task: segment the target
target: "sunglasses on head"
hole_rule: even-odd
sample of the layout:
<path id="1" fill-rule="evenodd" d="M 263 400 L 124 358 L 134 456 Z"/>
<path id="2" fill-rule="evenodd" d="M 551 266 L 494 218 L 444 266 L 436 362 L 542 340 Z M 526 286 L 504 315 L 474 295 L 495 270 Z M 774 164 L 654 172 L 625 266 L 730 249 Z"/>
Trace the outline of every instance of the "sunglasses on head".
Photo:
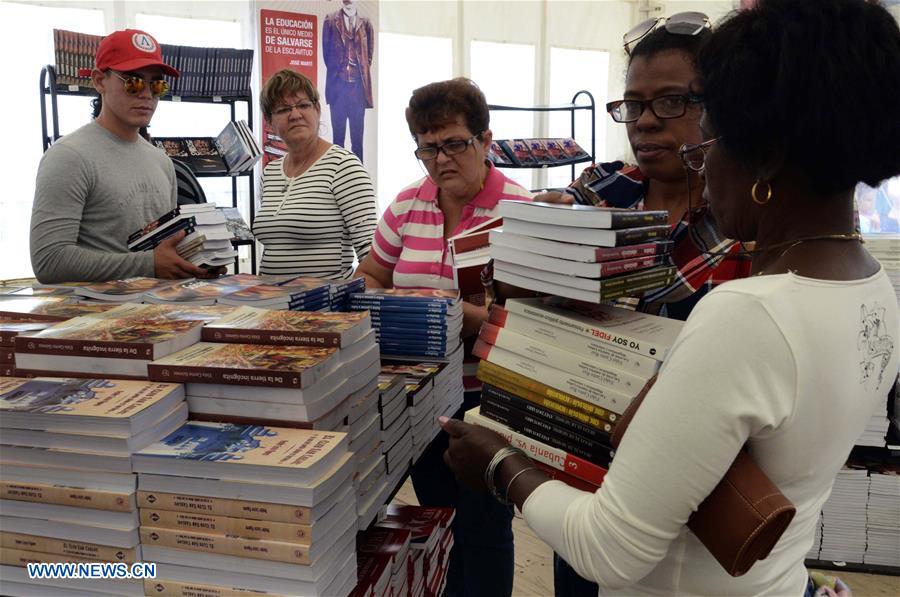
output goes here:
<path id="1" fill-rule="evenodd" d="M 623 45 L 626 52 L 630 56 L 633 46 L 659 27 L 663 26 L 669 34 L 695 36 L 705 29 L 711 29 L 711 24 L 707 15 L 699 12 L 682 12 L 668 17 L 658 17 L 650 18 L 640 23 L 626 33 L 623 37 Z"/>
<path id="2" fill-rule="evenodd" d="M 110 70 L 110 72 L 123 81 L 125 92 L 130 95 L 135 96 L 139 94 L 144 90 L 145 86 L 149 86 L 149 89 L 153 97 L 159 97 L 166 94 L 169 89 L 169 84 L 163 79 L 157 79 L 147 80 L 142 77 L 133 74 L 124 76 L 118 72 Z"/>

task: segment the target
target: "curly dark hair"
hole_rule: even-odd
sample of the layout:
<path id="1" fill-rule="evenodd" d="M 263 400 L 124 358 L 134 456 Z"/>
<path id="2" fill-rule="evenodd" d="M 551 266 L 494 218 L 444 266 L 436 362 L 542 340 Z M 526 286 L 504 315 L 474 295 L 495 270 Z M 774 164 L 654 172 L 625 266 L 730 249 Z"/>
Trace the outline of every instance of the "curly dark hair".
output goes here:
<path id="1" fill-rule="evenodd" d="M 683 52 L 695 66 L 699 52 L 711 34 L 710 29 L 704 28 L 695 35 L 671 34 L 663 27 L 659 27 L 640 40 L 631 50 L 629 57 L 629 66 L 636 57 L 650 58 L 661 52 L 675 50 Z"/>
<path id="2" fill-rule="evenodd" d="M 430 132 L 452 123 L 458 116 L 462 116 L 469 130 L 475 134 L 480 134 L 489 128 L 489 110 L 484 94 L 472 80 L 462 77 L 445 81 L 435 82 L 414 90 L 405 113 L 409 129 L 414 138 L 419 134 Z"/>
<path id="3" fill-rule="evenodd" d="M 798 174 L 811 189 L 824 194 L 850 190 L 859 180 L 875 187 L 881 180 L 900 174 L 900 30 L 895 20 L 882 6 L 862 0 L 760 0 L 755 8 L 736 12 L 717 27 L 698 57 L 707 117 L 727 151 L 755 174 L 766 168 L 783 166 Z"/>

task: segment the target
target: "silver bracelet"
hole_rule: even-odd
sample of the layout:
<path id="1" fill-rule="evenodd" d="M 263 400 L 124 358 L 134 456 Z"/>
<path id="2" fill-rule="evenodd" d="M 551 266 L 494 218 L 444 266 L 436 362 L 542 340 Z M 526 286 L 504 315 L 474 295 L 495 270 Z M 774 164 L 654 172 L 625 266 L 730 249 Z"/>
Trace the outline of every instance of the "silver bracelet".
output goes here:
<path id="1" fill-rule="evenodd" d="M 505 499 L 499 492 L 496 487 L 495 480 L 496 469 L 504 459 L 515 454 L 520 454 L 527 457 L 524 451 L 511 446 L 507 446 L 497 451 L 489 463 L 484 473 L 484 478 L 485 484 L 492 495 L 501 502 L 505 503 Z"/>
<path id="2" fill-rule="evenodd" d="M 503 497 L 506 504 L 510 504 L 513 503 L 509 501 L 509 492 L 511 488 L 513 483 L 519 476 L 528 471 L 533 470 L 540 470 L 535 467 L 526 467 L 514 474 L 506 486 L 506 490 Z"/>

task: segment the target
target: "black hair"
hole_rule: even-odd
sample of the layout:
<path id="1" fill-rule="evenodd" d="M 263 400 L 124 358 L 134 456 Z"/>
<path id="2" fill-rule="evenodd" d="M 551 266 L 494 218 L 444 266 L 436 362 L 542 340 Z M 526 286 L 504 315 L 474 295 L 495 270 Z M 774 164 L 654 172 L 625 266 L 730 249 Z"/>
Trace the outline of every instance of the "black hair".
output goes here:
<path id="1" fill-rule="evenodd" d="M 489 128 L 490 114 L 485 96 L 475 82 L 467 78 L 459 77 L 450 80 L 431 83 L 413 91 L 405 114 L 410 132 L 415 139 L 416 135 L 430 132 L 453 123 L 458 116 L 462 116 L 468 129 L 474 134 L 479 135 Z"/>
<path id="2" fill-rule="evenodd" d="M 635 58 L 640 57 L 650 58 L 661 52 L 672 50 L 683 52 L 688 58 L 692 64 L 696 66 L 696 61 L 700 50 L 711 34 L 710 29 L 704 28 L 694 35 L 674 34 L 669 32 L 663 27 L 659 27 L 640 40 L 631 50 L 629 57 L 629 66 Z"/>
<path id="3" fill-rule="evenodd" d="M 716 29 L 702 49 L 698 59 L 708 119 L 724 148 L 736 159 L 744 163 L 751 173 L 764 175 L 763 168 L 784 166 L 799 175 L 812 190 L 825 194 L 849 190 L 860 180 L 872 186 L 900 172 L 900 27 L 882 6 L 862 0 L 760 0 L 756 7 L 734 13 Z"/>

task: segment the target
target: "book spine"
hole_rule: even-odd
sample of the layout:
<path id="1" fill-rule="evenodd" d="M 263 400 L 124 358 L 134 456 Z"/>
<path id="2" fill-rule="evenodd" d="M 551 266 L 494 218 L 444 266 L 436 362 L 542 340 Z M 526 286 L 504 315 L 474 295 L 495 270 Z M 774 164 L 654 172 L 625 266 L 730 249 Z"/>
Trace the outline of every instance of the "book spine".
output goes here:
<path id="1" fill-rule="evenodd" d="M 136 561 L 136 548 L 121 548 L 103 545 L 9 532 L 2 531 L 0 535 L 0 547 L 9 549 L 50 554 L 110 562 L 123 562 L 132 563 Z"/>
<path id="2" fill-rule="evenodd" d="M 599 486 L 568 474 L 560 470 L 540 462 L 535 461 L 534 464 L 551 479 L 561 481 L 576 489 L 590 493 L 594 493 Z"/>
<path id="3" fill-rule="evenodd" d="M 14 366 L 15 360 L 15 348 L 3 347 L 0 350 L 0 365 L 5 367 Z"/>
<path id="4" fill-rule="evenodd" d="M 0 498 L 11 500 L 63 505 L 122 512 L 129 512 L 135 509 L 134 493 L 117 492 L 44 484 L 19 482 L 0 480 Z"/>
<path id="5" fill-rule="evenodd" d="M 610 215 L 610 228 L 617 229 L 645 227 L 659 225 L 663 225 L 667 223 L 668 214 L 664 211 L 649 211 L 629 210 L 627 211 L 616 211 L 608 212 Z"/>
<path id="6" fill-rule="evenodd" d="M 639 377 L 611 367 L 604 367 L 602 361 L 597 361 L 584 355 L 562 349 L 551 344 L 489 323 L 483 323 L 479 336 L 483 340 L 488 343 L 525 357 L 533 359 L 552 367 L 596 382 L 632 397 L 636 396 L 646 381 Z"/>
<path id="7" fill-rule="evenodd" d="M 231 536 L 250 539 L 257 539 L 310 545 L 312 528 L 308 525 L 272 522 L 240 518 L 142 508 L 140 512 L 141 525 L 191 532 L 196 532 Z"/>
<path id="8" fill-rule="evenodd" d="M 40 338 L 36 337 L 23 336 L 16 339 L 16 353 L 23 353 L 54 355 L 79 356 L 102 358 L 108 358 L 142 360 L 153 360 L 154 344 L 71 339 Z"/>
<path id="9" fill-rule="evenodd" d="M 9 566 L 26 567 L 28 563 L 50 563 L 73 562 L 90 562 L 99 561 L 94 559 L 67 555 L 30 551 L 0 547 L 0 564 Z"/>
<path id="10" fill-rule="evenodd" d="M 284 597 L 284 595 L 264 591 L 225 587 L 202 583 L 183 582 L 160 578 L 154 579 L 144 579 L 144 594 L 149 596 L 164 597 L 257 597 L 261 596 L 268 597 Z"/>
<path id="11" fill-rule="evenodd" d="M 311 523 L 311 510 L 307 507 L 201 496 L 155 492 L 138 490 L 138 507 L 143 508 L 250 519 L 273 522 L 281 522 L 306 525 Z"/>
<path id="12" fill-rule="evenodd" d="M 664 242 L 655 242 L 637 245 L 607 248 L 600 247 L 595 249 L 595 260 L 603 262 L 608 261 L 655 256 L 661 256 L 667 252 L 669 248 L 668 244 Z"/>
<path id="13" fill-rule="evenodd" d="M 640 287 L 645 283 L 655 282 L 661 279 L 664 280 L 670 278 L 673 272 L 673 268 L 668 267 L 662 268 L 654 268 L 609 278 L 602 278 L 600 281 L 601 292 L 612 289 L 631 289 L 636 287 Z"/>
<path id="14" fill-rule="evenodd" d="M 540 380 L 550 386 L 608 410 L 621 414 L 625 411 L 633 396 L 628 396 L 610 389 L 605 389 L 580 377 L 559 370 L 530 359 L 486 343 L 482 340 L 477 340 L 472 351 L 473 355 L 536 380 Z"/>
<path id="15" fill-rule="evenodd" d="M 506 428 L 502 425 L 485 417 L 474 410 L 466 411 L 464 421 L 493 430 L 505 438 L 510 444 L 523 450 L 533 459 L 563 471 L 571 475 L 599 486 L 605 476 L 607 469 L 565 452 Z"/>
<path id="16" fill-rule="evenodd" d="M 647 257 L 642 257 L 631 259 L 625 259 L 617 261 L 604 262 L 599 264 L 599 274 L 602 276 L 611 276 L 643 269 L 662 264 L 663 260 L 663 256 L 651 256 Z"/>
<path id="17" fill-rule="evenodd" d="M 191 532 L 155 527 L 141 526 L 140 531 L 142 545 L 195 551 L 263 560 L 306 565 L 310 565 L 309 546 L 282 542 L 249 539 L 204 533 Z"/>
<path id="18" fill-rule="evenodd" d="M 216 328 L 204 327 L 201 336 L 201 341 L 216 342 L 247 343 L 282 345 L 292 345 L 322 347 L 341 347 L 341 334 L 337 332 L 317 332 L 282 330 L 269 330 L 249 329 L 214 327 Z"/>
<path id="19" fill-rule="evenodd" d="M 560 315 L 549 311 L 516 301 L 510 299 L 505 306 L 505 310 L 511 314 L 515 313 L 521 316 L 547 324 L 556 328 L 590 338 L 616 348 L 620 351 L 625 350 L 651 359 L 666 352 L 667 347 L 660 346 L 647 339 L 640 339 L 619 333 L 615 330 L 594 325 Z M 656 370 L 649 372 L 648 379 L 652 374 Z"/>
<path id="20" fill-rule="evenodd" d="M 615 246 L 629 245 L 647 242 L 653 240 L 665 240 L 670 231 L 668 226 L 650 226 L 639 228 L 626 228 L 615 230 Z"/>
<path id="21" fill-rule="evenodd" d="M 476 377 L 483 382 L 495 386 L 538 405 L 560 413 L 607 432 L 611 432 L 612 427 L 618 419 L 618 415 L 605 409 L 550 387 L 542 383 L 486 361 L 480 361 Z"/>
<path id="22" fill-rule="evenodd" d="M 644 382 L 655 374 L 660 365 L 659 361 L 650 357 L 646 357 L 598 339 L 590 334 L 571 331 L 537 319 L 516 313 L 512 313 L 495 306 L 491 311 L 489 319 L 490 323 L 509 330 L 526 337 L 539 339 L 568 351 L 587 356 L 593 360 L 608 364 L 615 369 L 632 374 Z"/>
<path id="23" fill-rule="evenodd" d="M 507 428 L 524 436 L 541 442 L 598 465 L 608 468 L 613 456 L 613 451 L 611 447 L 603 445 L 578 435 L 564 432 L 558 427 L 553 426 L 517 411 L 493 403 L 487 406 L 483 401 L 480 411 L 483 416 L 501 424 Z"/>
<path id="24" fill-rule="evenodd" d="M 494 408 L 511 409 L 521 413 L 525 416 L 530 416 L 545 422 L 569 433 L 582 436 L 599 443 L 611 446 L 609 432 L 581 422 L 577 419 L 566 416 L 556 411 L 536 404 L 490 384 L 484 384 L 482 388 L 482 406 L 488 401 L 494 404 Z"/>
<path id="25" fill-rule="evenodd" d="M 222 384 L 302 389 L 307 385 L 304 381 L 302 373 L 254 371 L 198 366 L 176 365 L 149 363 L 148 368 L 148 380 L 155 381 L 182 383 L 195 383 Z"/>

